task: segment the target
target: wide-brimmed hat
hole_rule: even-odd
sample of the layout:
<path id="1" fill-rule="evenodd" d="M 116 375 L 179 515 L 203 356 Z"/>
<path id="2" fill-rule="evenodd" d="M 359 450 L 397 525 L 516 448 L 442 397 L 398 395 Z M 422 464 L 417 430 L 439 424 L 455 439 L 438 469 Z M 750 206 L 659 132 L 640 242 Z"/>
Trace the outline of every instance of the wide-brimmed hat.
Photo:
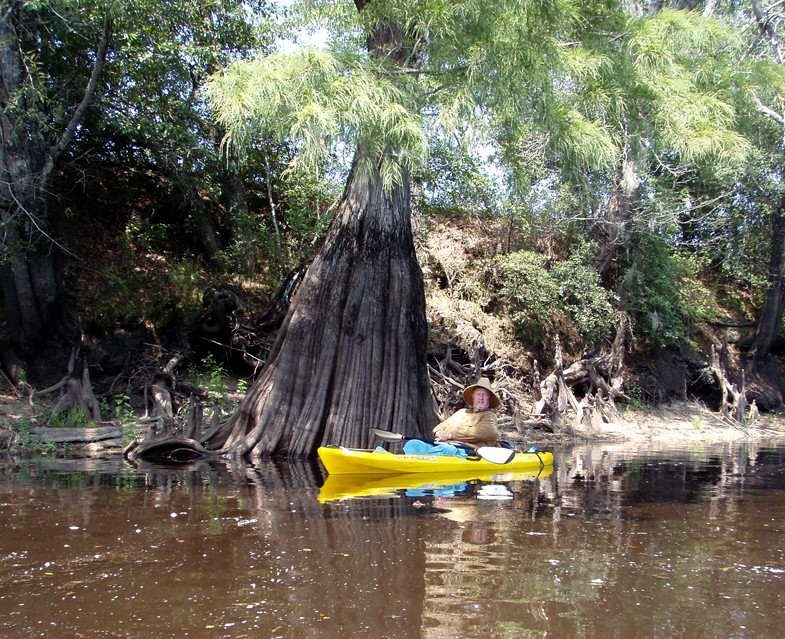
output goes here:
<path id="1" fill-rule="evenodd" d="M 473 391 L 477 388 L 483 388 L 489 391 L 491 396 L 489 404 L 491 408 L 495 408 L 499 406 L 501 402 L 500 398 L 496 394 L 491 386 L 490 380 L 485 377 L 481 377 L 476 383 L 465 388 L 463 392 L 463 397 L 466 404 L 472 407 L 473 403 Z"/>

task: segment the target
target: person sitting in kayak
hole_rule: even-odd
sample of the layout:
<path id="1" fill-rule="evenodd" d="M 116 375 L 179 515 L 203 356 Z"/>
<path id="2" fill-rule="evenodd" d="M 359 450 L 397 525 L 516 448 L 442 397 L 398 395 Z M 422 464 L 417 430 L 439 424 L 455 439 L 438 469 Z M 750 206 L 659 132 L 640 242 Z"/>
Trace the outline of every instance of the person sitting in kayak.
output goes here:
<path id="1" fill-rule="evenodd" d="M 475 447 L 486 446 L 498 446 L 497 415 L 492 411 L 502 403 L 499 398 L 493 390 L 489 378 L 482 377 L 478 382 L 465 388 L 463 392 L 463 398 L 468 407 L 460 409 L 451 416 L 434 427 L 433 432 L 435 441 L 447 443 L 456 442 L 469 444 Z"/>

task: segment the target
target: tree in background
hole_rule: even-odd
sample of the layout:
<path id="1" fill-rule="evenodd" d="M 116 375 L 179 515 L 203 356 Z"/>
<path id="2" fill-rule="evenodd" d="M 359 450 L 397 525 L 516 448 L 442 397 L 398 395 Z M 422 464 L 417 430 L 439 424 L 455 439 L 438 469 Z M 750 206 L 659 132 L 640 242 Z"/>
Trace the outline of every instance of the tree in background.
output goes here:
<path id="1" fill-rule="evenodd" d="M 69 189 L 68 197 L 83 189 L 85 200 L 94 197 L 98 180 L 108 180 L 115 199 L 124 180 L 132 181 L 134 175 L 155 175 L 158 189 L 152 209 L 166 209 L 166 199 L 176 204 L 164 221 L 168 227 L 191 231 L 167 240 L 178 247 L 186 243 L 209 259 L 234 246 L 244 245 L 239 229 L 249 230 L 245 185 L 237 162 L 219 159 L 220 132 L 210 122 L 202 88 L 209 74 L 232 60 L 269 46 L 276 30 L 266 0 L 251 2 L 185 2 L 181 3 L 65 0 L 46 2 L 3 2 L 0 12 L 0 136 L 0 213 L 2 217 L 3 260 L 1 264 L 5 318 L 3 365 L 14 381 L 38 360 L 49 369 L 53 361 L 67 362 L 55 353 L 59 345 L 69 348 L 78 337 L 77 322 L 64 300 L 62 264 L 78 258 L 64 242 L 59 231 L 63 207 L 57 187 Z"/>
<path id="2" fill-rule="evenodd" d="M 52 204 L 51 179 L 55 168 L 68 152 L 101 88 L 101 83 L 113 32 L 113 18 L 110 6 L 103 2 L 32 3 L 10 0 L 0 6 L 0 220 L 2 224 L 2 261 L 0 265 L 6 321 L 4 344 L 18 350 L 23 357 L 58 357 L 57 342 L 71 346 L 78 336 L 77 323 L 70 317 L 64 304 L 61 276 L 61 258 L 64 247 L 59 243 L 56 214 Z M 16 379 L 18 371 L 10 363 L 15 360 L 6 351 L 3 359 L 8 373 Z"/>
<path id="3" fill-rule="evenodd" d="M 104 94 L 88 123 L 89 130 L 80 149 L 95 161 L 107 161 L 129 170 L 153 172 L 158 178 L 160 191 L 172 201 L 177 214 L 166 216 L 166 224 L 190 230 L 191 249 L 209 260 L 217 258 L 239 239 L 235 235 L 249 214 L 244 177 L 260 168 L 249 163 L 242 168 L 235 157 L 219 158 L 220 140 L 223 134 L 209 117 L 203 89 L 209 75 L 233 61 L 251 55 L 260 55 L 269 50 L 279 27 L 266 0 L 243 1 L 231 0 L 220 2 L 128 2 L 119 15 L 112 60 L 106 71 Z"/>
<path id="4" fill-rule="evenodd" d="M 781 332 L 783 315 L 785 311 L 785 193 L 782 186 L 783 177 L 782 166 L 785 149 L 783 145 L 783 131 L 785 127 L 785 111 L 782 106 L 783 85 L 782 72 L 784 60 L 779 38 L 779 27 L 783 17 L 779 5 L 775 3 L 768 6 L 758 0 L 751 0 L 753 31 L 756 35 L 751 45 L 753 69 L 767 81 L 763 90 L 752 93 L 758 108 L 752 111 L 747 121 L 750 138 L 755 140 L 758 152 L 754 166 L 758 171 L 748 171 L 745 183 L 759 215 L 767 220 L 770 231 L 768 261 L 765 269 L 766 285 L 763 305 L 759 315 L 753 348 L 753 363 L 757 366 L 766 360 Z"/>
<path id="5" fill-rule="evenodd" d="M 249 118 L 285 126 L 305 138 L 310 152 L 323 143 L 324 128 L 318 118 L 331 118 L 334 124 L 353 128 L 354 155 L 342 200 L 333 219 L 323 248 L 310 266 L 278 334 L 264 370 L 231 419 L 207 440 L 209 445 L 236 456 L 273 454 L 306 455 L 326 441 L 366 447 L 372 426 L 401 428 L 409 433 L 422 432 L 436 420 L 431 403 L 426 359 L 427 337 L 424 290 L 412 240 L 409 174 L 412 154 L 419 150 L 420 138 L 401 71 L 418 61 L 417 41 L 403 23 L 371 8 L 364 0 L 356 0 L 360 31 L 365 37 L 367 60 L 355 59 L 355 64 L 345 76 L 332 57 L 312 50 L 291 60 L 295 65 L 276 68 L 275 63 L 291 61 L 285 57 L 237 65 L 215 81 L 212 94 L 235 144 Z M 308 108 L 292 114 L 288 101 L 308 99 Z"/>

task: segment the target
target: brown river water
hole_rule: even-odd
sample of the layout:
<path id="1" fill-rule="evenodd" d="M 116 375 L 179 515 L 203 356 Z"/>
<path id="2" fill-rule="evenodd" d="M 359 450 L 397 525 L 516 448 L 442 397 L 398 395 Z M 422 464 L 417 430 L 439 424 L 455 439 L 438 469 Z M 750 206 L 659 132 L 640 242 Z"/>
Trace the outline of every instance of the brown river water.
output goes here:
<path id="1" fill-rule="evenodd" d="M 119 460 L 0 459 L 0 637 L 105 638 L 436 638 L 779 638 L 785 627 L 785 446 L 760 444 L 647 449 L 628 445 L 586 445 L 553 448 L 557 464 L 540 475 L 430 481 L 425 487 L 406 481 L 327 481 L 318 464 L 264 462 L 242 468 L 204 463 L 173 467 L 127 464 Z"/>

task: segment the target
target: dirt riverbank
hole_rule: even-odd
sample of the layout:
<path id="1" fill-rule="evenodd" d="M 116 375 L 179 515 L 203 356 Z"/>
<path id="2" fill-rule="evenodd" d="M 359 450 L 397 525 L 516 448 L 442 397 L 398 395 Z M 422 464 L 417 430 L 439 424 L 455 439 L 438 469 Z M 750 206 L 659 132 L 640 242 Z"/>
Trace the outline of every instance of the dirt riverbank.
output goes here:
<path id="1" fill-rule="evenodd" d="M 679 402 L 647 408 L 643 410 L 622 409 L 619 422 L 595 425 L 591 428 L 573 428 L 573 434 L 565 432 L 551 434 L 538 431 L 527 433 L 518 433 L 513 429 L 505 429 L 502 436 L 520 445 L 527 442 L 541 445 L 549 443 L 565 443 L 571 441 L 617 442 L 674 444 L 681 443 L 712 443 L 751 440 L 775 440 L 785 442 L 785 416 L 768 414 L 760 416 L 752 426 L 743 427 L 695 402 Z"/>

